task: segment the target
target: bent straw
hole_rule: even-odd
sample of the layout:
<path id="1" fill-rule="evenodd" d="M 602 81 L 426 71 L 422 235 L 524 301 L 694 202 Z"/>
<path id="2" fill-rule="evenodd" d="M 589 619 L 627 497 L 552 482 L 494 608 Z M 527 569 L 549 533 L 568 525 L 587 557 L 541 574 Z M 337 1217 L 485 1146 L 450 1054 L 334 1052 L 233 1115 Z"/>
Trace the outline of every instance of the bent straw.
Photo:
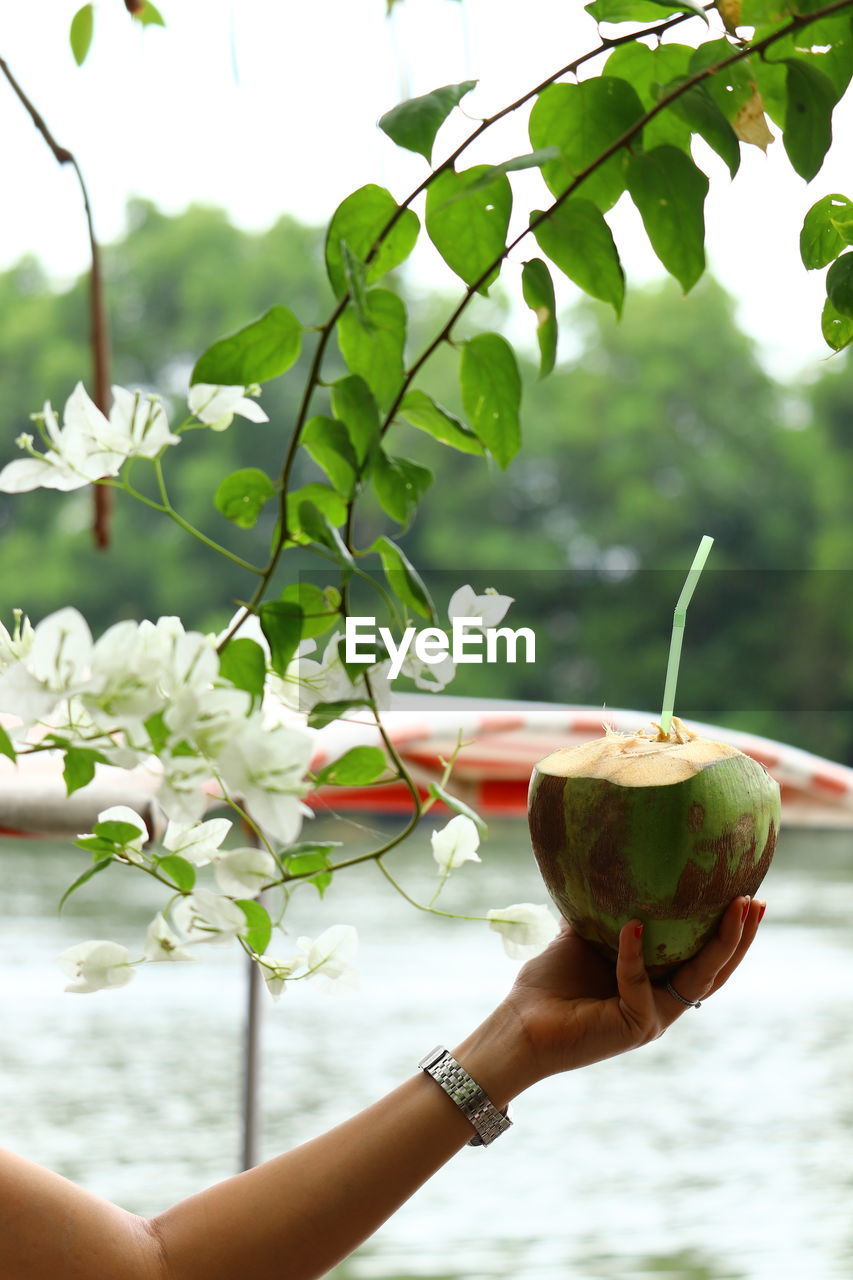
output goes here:
<path id="1" fill-rule="evenodd" d="M 672 718 L 687 609 L 714 541 L 712 537 L 704 535 L 700 543 L 675 608 L 660 723 L 663 734 L 668 736 Z"/>

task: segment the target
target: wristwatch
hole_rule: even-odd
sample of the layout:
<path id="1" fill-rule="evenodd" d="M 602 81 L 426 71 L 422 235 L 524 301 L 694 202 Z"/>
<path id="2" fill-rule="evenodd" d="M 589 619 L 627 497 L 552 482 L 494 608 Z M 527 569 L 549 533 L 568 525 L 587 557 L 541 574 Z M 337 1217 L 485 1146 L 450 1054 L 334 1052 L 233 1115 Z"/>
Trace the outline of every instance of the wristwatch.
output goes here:
<path id="1" fill-rule="evenodd" d="M 476 1146 L 487 1146 L 509 1128 L 512 1122 L 509 1116 L 509 1107 L 503 1112 L 496 1108 L 480 1085 L 471 1077 L 443 1046 L 437 1046 L 419 1062 L 418 1066 L 433 1078 L 460 1109 L 477 1132 L 467 1145 Z"/>

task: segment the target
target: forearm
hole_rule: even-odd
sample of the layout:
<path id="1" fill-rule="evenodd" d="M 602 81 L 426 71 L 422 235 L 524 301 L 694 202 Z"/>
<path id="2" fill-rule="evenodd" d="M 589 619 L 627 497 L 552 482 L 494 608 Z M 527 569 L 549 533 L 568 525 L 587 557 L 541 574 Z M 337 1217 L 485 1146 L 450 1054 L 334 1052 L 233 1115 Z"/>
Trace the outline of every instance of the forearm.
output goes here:
<path id="1" fill-rule="evenodd" d="M 84 1190 L 56 1174 L 9 1152 L 0 1151 L 0 1275 L 11 1280 L 93 1280 L 97 1277 L 112 1280 L 161 1280 L 157 1241 L 146 1221 Z"/>
<path id="2" fill-rule="evenodd" d="M 234 1280 L 238 1275 L 251 1274 L 254 1280 L 306 1280 L 321 1276 L 368 1237 L 439 1168 L 469 1141 L 474 1131 L 460 1111 L 433 1080 L 419 1073 L 381 1100 L 328 1133 L 284 1155 L 188 1199 L 158 1217 L 152 1224 L 160 1237 L 169 1280 Z M 453 1052 L 500 1108 L 529 1083 L 513 1029 L 500 1010 Z"/>

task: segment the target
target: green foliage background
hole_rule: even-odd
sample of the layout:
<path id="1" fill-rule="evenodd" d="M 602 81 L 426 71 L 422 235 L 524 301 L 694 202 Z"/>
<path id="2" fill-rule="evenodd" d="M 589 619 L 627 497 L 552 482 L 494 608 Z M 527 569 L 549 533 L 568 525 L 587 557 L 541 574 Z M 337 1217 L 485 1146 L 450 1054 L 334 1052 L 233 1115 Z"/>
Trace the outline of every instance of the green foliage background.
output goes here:
<path id="1" fill-rule="evenodd" d="M 713 533 L 715 570 L 814 571 L 785 582 L 796 624 L 789 634 L 759 613 L 742 577 L 720 616 L 702 618 L 699 597 L 691 614 L 680 706 L 853 762 L 853 678 L 843 657 L 853 639 L 853 603 L 847 604 L 853 535 L 849 515 L 853 373 L 844 354 L 826 362 L 813 382 L 797 390 L 775 384 L 761 369 L 753 344 L 736 326 L 732 302 L 711 279 L 684 300 L 673 285 L 629 290 L 618 326 L 609 307 L 585 301 L 564 318 L 579 353 L 540 382 L 533 353 L 522 364 L 525 404 L 523 449 L 507 472 L 395 424 L 388 445 L 431 468 L 437 477 L 402 545 L 421 570 L 457 570 L 479 590 L 490 584 L 520 597 L 512 625 L 534 618 L 539 639 L 538 664 L 467 669 L 464 690 L 482 695 L 647 706 L 647 689 L 662 679 L 669 620 L 646 602 L 647 591 L 618 599 L 589 588 L 621 564 L 638 583 L 644 570 L 684 569 L 702 532 Z M 196 207 L 172 218 L 139 201 L 129 208 L 128 234 L 106 254 L 116 381 L 184 396 L 193 362 L 214 335 L 233 331 L 283 299 L 308 324 L 329 312 L 321 231 L 283 218 L 262 235 L 239 231 L 218 210 Z M 5 621 L 17 605 L 36 618 L 67 603 L 81 608 L 96 633 L 119 618 L 181 613 L 187 625 L 218 630 L 227 622 L 221 601 L 245 599 L 251 586 L 238 568 L 213 555 L 166 520 L 118 496 L 113 551 L 95 552 L 89 531 L 90 494 L 0 496 L 0 610 Z M 34 387 L 60 405 L 89 365 L 85 282 L 56 293 L 33 260 L 0 275 L 0 347 L 4 396 L 3 459 L 14 456 L 13 437 L 27 428 Z M 255 528 L 238 533 L 214 508 L 210 494 L 231 470 L 252 465 L 276 475 L 293 422 L 304 372 L 266 385 L 262 401 L 272 420 L 263 426 L 240 421 L 213 441 L 206 432 L 189 433 L 170 457 L 170 490 L 175 507 L 204 531 L 263 564 L 274 531 L 271 504 Z M 431 361 L 429 388 L 434 398 L 459 413 L 455 355 L 447 346 Z M 377 503 L 359 505 L 360 544 L 394 528 Z M 418 342 L 436 328 L 429 319 L 447 311 L 438 298 L 412 309 Z M 491 300 L 478 303 L 493 329 L 501 326 L 503 300 L 495 289 Z M 300 456 L 295 480 L 300 485 L 324 478 L 309 458 Z M 287 579 L 311 563 L 305 550 L 285 552 Z M 823 605 L 828 594 L 841 600 L 829 626 Z M 572 605 L 572 591 L 583 580 L 583 607 Z M 554 604 L 554 581 L 565 582 L 564 596 Z M 345 372 L 332 360 L 327 380 Z"/>

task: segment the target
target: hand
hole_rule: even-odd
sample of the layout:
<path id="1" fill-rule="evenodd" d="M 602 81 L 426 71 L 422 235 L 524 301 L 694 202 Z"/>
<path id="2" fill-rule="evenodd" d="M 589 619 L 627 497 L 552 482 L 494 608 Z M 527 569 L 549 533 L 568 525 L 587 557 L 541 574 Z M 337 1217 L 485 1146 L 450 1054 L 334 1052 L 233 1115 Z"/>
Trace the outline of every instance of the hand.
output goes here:
<path id="1" fill-rule="evenodd" d="M 605 1059 L 654 1040 L 688 1010 L 662 986 L 653 986 L 646 973 L 637 921 L 630 921 L 621 931 L 616 969 L 566 924 L 547 950 L 523 967 L 501 1011 L 515 1017 L 530 1057 L 527 1066 L 533 1080 Z M 741 962 L 754 939 L 765 903 L 740 896 L 732 902 L 722 918 L 717 934 L 696 956 L 679 967 L 670 978 L 671 985 L 687 1000 L 701 1000 L 718 991 Z"/>

